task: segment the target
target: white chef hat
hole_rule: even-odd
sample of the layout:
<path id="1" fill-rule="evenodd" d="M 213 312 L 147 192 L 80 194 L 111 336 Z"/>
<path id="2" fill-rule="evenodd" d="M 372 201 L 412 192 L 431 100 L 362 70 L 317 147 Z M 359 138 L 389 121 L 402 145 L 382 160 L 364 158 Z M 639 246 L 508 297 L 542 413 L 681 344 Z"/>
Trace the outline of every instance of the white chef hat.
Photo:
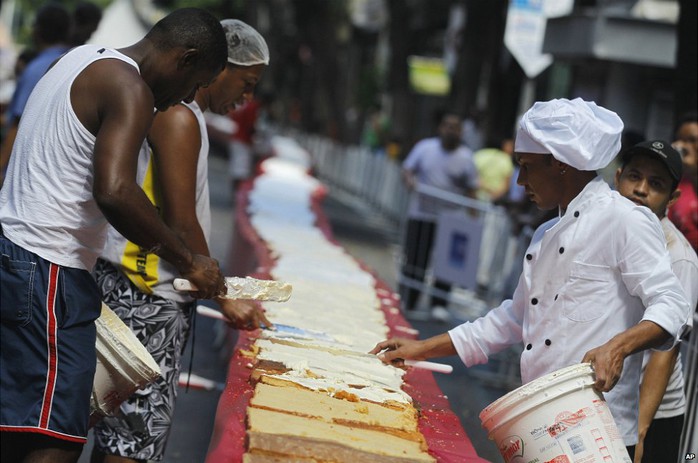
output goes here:
<path id="1" fill-rule="evenodd" d="M 537 102 L 522 116 L 516 136 L 515 152 L 540 153 L 551 153 L 554 158 L 579 170 L 592 171 L 606 167 L 617 155 L 621 147 L 621 135 L 624 126 L 619 116 L 615 113 L 591 102 L 577 98 L 572 100 L 564 99 L 556 99 L 546 102 Z"/>
<path id="2" fill-rule="evenodd" d="M 269 50 L 265 40 L 254 28 L 239 20 L 233 19 L 225 19 L 220 22 L 225 32 L 228 48 L 228 62 L 238 65 L 245 66 L 251 66 L 259 64 L 269 65 Z"/>

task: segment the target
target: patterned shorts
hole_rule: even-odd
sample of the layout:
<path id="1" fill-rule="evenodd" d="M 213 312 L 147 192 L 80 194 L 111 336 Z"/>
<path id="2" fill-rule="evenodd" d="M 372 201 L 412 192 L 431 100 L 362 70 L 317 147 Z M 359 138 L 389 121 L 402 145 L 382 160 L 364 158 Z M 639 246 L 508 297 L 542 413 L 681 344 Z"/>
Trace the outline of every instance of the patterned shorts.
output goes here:
<path id="1" fill-rule="evenodd" d="M 113 265 L 100 259 L 95 267 L 94 274 L 106 304 L 125 322 L 144 345 L 161 368 L 164 377 L 138 391 L 120 406 L 120 410 L 111 417 L 106 417 L 94 427 L 95 447 L 105 454 L 125 457 L 138 460 L 162 460 L 170 430 L 176 398 L 181 359 L 188 335 L 194 303 L 181 303 L 142 293 Z"/>

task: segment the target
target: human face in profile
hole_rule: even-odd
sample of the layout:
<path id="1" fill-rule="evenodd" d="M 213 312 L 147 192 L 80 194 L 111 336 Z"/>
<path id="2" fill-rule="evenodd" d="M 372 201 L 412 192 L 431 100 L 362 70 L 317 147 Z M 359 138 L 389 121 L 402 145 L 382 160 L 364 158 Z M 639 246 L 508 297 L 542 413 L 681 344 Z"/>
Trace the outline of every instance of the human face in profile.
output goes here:
<path id="1" fill-rule="evenodd" d="M 517 183 L 525 188 L 525 191 L 531 201 L 535 203 L 540 210 L 549 210 L 559 206 L 562 199 L 560 186 L 554 180 L 560 177 L 560 169 L 556 164 L 551 154 L 524 153 L 516 152 L 515 159 L 520 167 Z"/>
<path id="2" fill-rule="evenodd" d="M 267 65 L 261 64 L 250 66 L 241 66 L 228 63 L 222 72 L 208 88 L 209 98 L 209 110 L 220 115 L 224 115 L 246 101 L 251 100 L 254 94 L 254 90 L 263 73 Z"/>
<path id="3" fill-rule="evenodd" d="M 180 77 L 171 77 L 161 85 L 157 86 L 154 91 L 155 99 L 155 107 L 160 111 L 164 111 L 168 108 L 182 102 L 189 102 L 193 101 L 197 91 L 201 88 L 209 86 L 220 73 L 223 69 L 219 68 L 211 69 L 199 68 L 190 64 L 180 62 L 174 75 Z"/>
<path id="4" fill-rule="evenodd" d="M 636 204 L 647 207 L 660 219 L 665 216 L 667 208 L 677 200 L 680 193 L 673 189 L 673 180 L 666 166 L 658 159 L 652 156 L 641 154 L 635 154 L 624 167 L 618 169 L 615 176 L 615 183 L 617 191 L 622 195 Z"/>

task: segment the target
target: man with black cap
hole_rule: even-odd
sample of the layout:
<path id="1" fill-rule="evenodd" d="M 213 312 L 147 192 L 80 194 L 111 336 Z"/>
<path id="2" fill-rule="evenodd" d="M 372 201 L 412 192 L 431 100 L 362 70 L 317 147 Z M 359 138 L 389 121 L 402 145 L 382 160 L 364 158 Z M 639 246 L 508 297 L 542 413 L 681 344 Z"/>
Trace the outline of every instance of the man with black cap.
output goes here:
<path id="1" fill-rule="evenodd" d="M 666 216 L 667 210 L 678 198 L 681 192 L 676 188 L 682 176 L 682 156 L 666 142 L 661 140 L 651 140 L 637 144 L 621 155 L 622 163 L 615 176 L 615 184 L 619 193 L 638 205 L 647 207 L 659 218 L 664 233 L 673 271 L 681 282 L 691 307 L 695 307 L 698 302 L 698 258 L 688 241 Z M 678 455 L 686 405 L 683 375 L 678 344 L 668 351 L 644 351 L 643 373 L 640 391 L 640 411 L 638 427 L 638 441 L 635 454 L 635 462 L 655 462 Z"/>
<path id="2" fill-rule="evenodd" d="M 467 366 L 485 363 L 490 355 L 521 342 L 525 345 L 520 361 L 522 381 L 527 383 L 565 367 L 582 362 L 591 362 L 595 373 L 594 389 L 604 393 L 624 443 L 632 455 L 636 444 L 641 356 L 630 355 L 652 347 L 669 350 L 687 329 L 689 306 L 679 281 L 672 271 L 659 220 L 646 208 L 634 205 L 612 190 L 595 171 L 607 166 L 619 151 L 623 123 L 614 112 L 577 98 L 538 102 L 522 116 L 516 136 L 515 153 L 520 169 L 517 181 L 541 210 L 558 209 L 560 215 L 538 227 L 526 252 L 521 276 L 513 297 L 475 321 L 462 324 L 447 332 L 425 340 L 390 339 L 377 344 L 371 353 L 379 353 L 384 362 L 402 365 L 402 359 L 422 359 L 457 354 Z"/>

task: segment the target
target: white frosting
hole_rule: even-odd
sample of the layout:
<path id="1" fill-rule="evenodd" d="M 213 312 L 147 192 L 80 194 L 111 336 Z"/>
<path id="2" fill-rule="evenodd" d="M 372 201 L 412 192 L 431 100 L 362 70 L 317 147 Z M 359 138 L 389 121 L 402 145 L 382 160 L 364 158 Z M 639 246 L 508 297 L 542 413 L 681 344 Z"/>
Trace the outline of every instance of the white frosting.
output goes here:
<path id="1" fill-rule="evenodd" d="M 339 246 L 327 240 L 323 233 L 314 226 L 316 219 L 311 208 L 311 195 L 318 183 L 301 170 L 294 172 L 292 166 L 283 165 L 283 169 L 273 169 L 257 178 L 250 196 L 249 211 L 253 226 L 277 260 L 271 274 L 274 279 L 293 285 L 292 297 L 284 303 L 264 302 L 263 306 L 272 322 L 326 334 L 331 340 L 307 339 L 281 331 L 264 331 L 262 337 L 256 341 L 259 359 L 281 363 L 291 371 L 275 376 L 311 389 L 332 392 L 344 391 L 364 400 L 380 403 L 391 401 L 411 404 L 411 399 L 401 388 L 404 371 L 381 362 L 377 357 L 366 353 L 387 336 L 389 331 L 376 292 L 374 276 L 362 269 L 358 263 Z"/>
<path id="2" fill-rule="evenodd" d="M 399 392 L 402 382 L 403 370 L 382 363 L 376 356 L 365 354 L 354 354 L 344 351 L 330 351 L 307 347 L 298 347 L 274 342 L 268 339 L 260 339 L 255 343 L 260 350 L 257 356 L 258 360 L 268 360 L 282 363 L 285 367 L 301 373 L 310 372 L 311 376 L 317 376 L 336 381 L 342 381 L 348 384 L 362 386 L 378 386 Z"/>
<path id="3" fill-rule="evenodd" d="M 280 379 L 292 382 L 308 389 L 326 392 L 330 395 L 334 396 L 341 392 L 345 392 L 354 395 L 361 400 L 365 400 L 381 404 L 391 402 L 395 402 L 405 404 L 411 404 L 411 398 L 403 390 L 395 391 L 389 391 L 383 388 L 373 385 L 365 387 L 357 388 L 347 384 L 345 381 L 325 378 L 313 378 L 305 376 L 298 372 L 294 371 L 290 371 L 280 375 L 272 375 Z"/>

